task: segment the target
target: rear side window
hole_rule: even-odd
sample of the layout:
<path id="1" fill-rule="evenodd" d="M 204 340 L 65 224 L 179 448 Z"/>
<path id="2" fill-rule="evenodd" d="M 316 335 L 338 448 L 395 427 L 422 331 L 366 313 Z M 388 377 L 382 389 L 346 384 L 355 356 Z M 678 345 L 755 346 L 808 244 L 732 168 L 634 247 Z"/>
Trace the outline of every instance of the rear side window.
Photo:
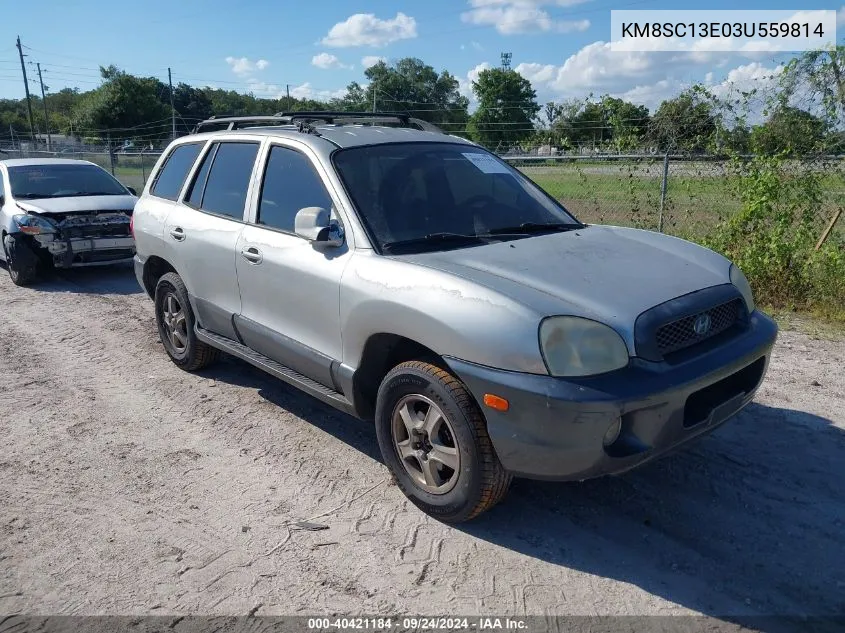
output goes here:
<path id="1" fill-rule="evenodd" d="M 191 206 L 197 208 L 201 208 L 202 198 L 209 172 L 219 145 L 218 143 L 214 143 L 206 154 L 194 180 L 186 196 L 186 202 Z"/>
<path id="2" fill-rule="evenodd" d="M 271 150 L 265 171 L 258 213 L 258 224 L 293 233 L 295 217 L 300 209 L 308 207 L 321 207 L 328 210 L 332 207 L 331 199 L 315 169 L 308 158 L 297 151 L 275 145 Z"/>
<path id="3" fill-rule="evenodd" d="M 190 143 L 177 146 L 171 153 L 157 176 L 150 193 L 156 196 L 175 201 L 178 197 L 184 182 L 202 147 L 201 143 Z"/>
<path id="4" fill-rule="evenodd" d="M 242 220 L 251 176 L 258 150 L 259 144 L 247 142 L 224 142 L 207 154 L 206 161 L 210 168 L 205 165 L 200 169 L 190 195 L 189 203 L 208 212 L 223 215 Z M 201 178 L 205 180 L 204 189 Z"/>

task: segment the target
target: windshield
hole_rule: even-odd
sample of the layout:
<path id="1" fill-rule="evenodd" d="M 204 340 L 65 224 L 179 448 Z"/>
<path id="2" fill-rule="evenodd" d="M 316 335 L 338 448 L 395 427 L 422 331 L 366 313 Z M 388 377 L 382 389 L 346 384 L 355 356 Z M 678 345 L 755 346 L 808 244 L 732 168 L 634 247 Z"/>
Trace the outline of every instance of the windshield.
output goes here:
<path id="1" fill-rule="evenodd" d="M 398 143 L 344 149 L 334 153 L 334 163 L 364 222 L 381 250 L 399 244 L 412 244 L 416 248 L 464 247 L 495 240 L 514 239 L 544 232 L 580 226 L 573 216 L 518 171 L 485 150 L 470 145 L 439 143 Z"/>
<path id="2" fill-rule="evenodd" d="M 128 195 L 127 190 L 107 172 L 96 165 L 80 164 L 45 164 L 41 165 L 13 166 L 8 169 L 12 195 L 18 199 L 29 199 L 67 197 L 90 195 Z"/>

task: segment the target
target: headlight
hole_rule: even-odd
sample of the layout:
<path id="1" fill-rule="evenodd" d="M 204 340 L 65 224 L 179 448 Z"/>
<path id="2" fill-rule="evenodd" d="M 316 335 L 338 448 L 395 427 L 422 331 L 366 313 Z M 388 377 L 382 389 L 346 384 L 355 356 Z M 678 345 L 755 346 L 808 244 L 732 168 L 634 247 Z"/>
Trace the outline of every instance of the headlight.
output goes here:
<path id="1" fill-rule="evenodd" d="M 737 266 L 732 264 L 730 270 L 730 281 L 741 293 L 745 301 L 749 314 L 755 310 L 755 304 L 751 287 L 747 279 L 742 271 Z"/>
<path id="2" fill-rule="evenodd" d="M 609 326 L 583 318 L 567 316 L 545 318 L 540 326 L 539 334 L 541 351 L 549 373 L 554 376 L 585 376 L 604 373 L 622 368 L 628 364 L 629 360 L 628 350 L 621 336 Z"/>
<path id="3" fill-rule="evenodd" d="M 56 230 L 55 226 L 46 218 L 35 215 L 27 215 L 22 214 L 13 216 L 13 220 L 20 231 L 26 234 L 34 235 L 46 233 L 54 233 Z"/>

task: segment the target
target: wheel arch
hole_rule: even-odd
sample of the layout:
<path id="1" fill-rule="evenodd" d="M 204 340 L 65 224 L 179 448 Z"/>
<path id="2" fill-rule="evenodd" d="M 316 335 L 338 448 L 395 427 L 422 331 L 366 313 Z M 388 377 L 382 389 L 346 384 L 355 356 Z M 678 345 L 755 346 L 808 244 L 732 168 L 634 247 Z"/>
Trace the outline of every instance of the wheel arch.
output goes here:
<path id="1" fill-rule="evenodd" d="M 356 410 L 361 418 L 370 420 L 374 419 L 376 399 L 379 387 L 385 375 L 393 368 L 403 362 L 418 360 L 428 362 L 447 371 L 451 371 L 441 355 L 429 347 L 411 338 L 390 332 L 379 332 L 370 335 L 364 344 L 359 362 L 352 378 L 352 386 Z"/>
<path id="2" fill-rule="evenodd" d="M 156 286 L 159 280 L 164 274 L 172 272 L 179 275 L 179 273 L 171 263 L 165 259 L 156 255 L 152 255 L 145 259 L 142 277 L 144 288 L 150 298 L 154 298 Z"/>

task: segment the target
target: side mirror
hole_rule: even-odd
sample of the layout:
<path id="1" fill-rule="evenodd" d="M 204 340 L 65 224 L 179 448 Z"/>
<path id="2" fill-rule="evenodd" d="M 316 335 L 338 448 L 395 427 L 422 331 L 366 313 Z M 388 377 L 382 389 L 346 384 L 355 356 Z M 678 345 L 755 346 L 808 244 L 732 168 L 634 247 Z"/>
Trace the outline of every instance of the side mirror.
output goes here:
<path id="1" fill-rule="evenodd" d="M 333 247 L 340 247 L 344 241 L 344 230 L 336 221 L 331 219 L 331 212 L 321 207 L 306 207 L 298 211 L 295 217 L 295 233 L 304 238 L 324 246 Z"/>
<path id="2" fill-rule="evenodd" d="M 135 189 L 131 187 L 127 187 L 128 190 L 132 195 L 137 196 L 137 193 Z"/>

